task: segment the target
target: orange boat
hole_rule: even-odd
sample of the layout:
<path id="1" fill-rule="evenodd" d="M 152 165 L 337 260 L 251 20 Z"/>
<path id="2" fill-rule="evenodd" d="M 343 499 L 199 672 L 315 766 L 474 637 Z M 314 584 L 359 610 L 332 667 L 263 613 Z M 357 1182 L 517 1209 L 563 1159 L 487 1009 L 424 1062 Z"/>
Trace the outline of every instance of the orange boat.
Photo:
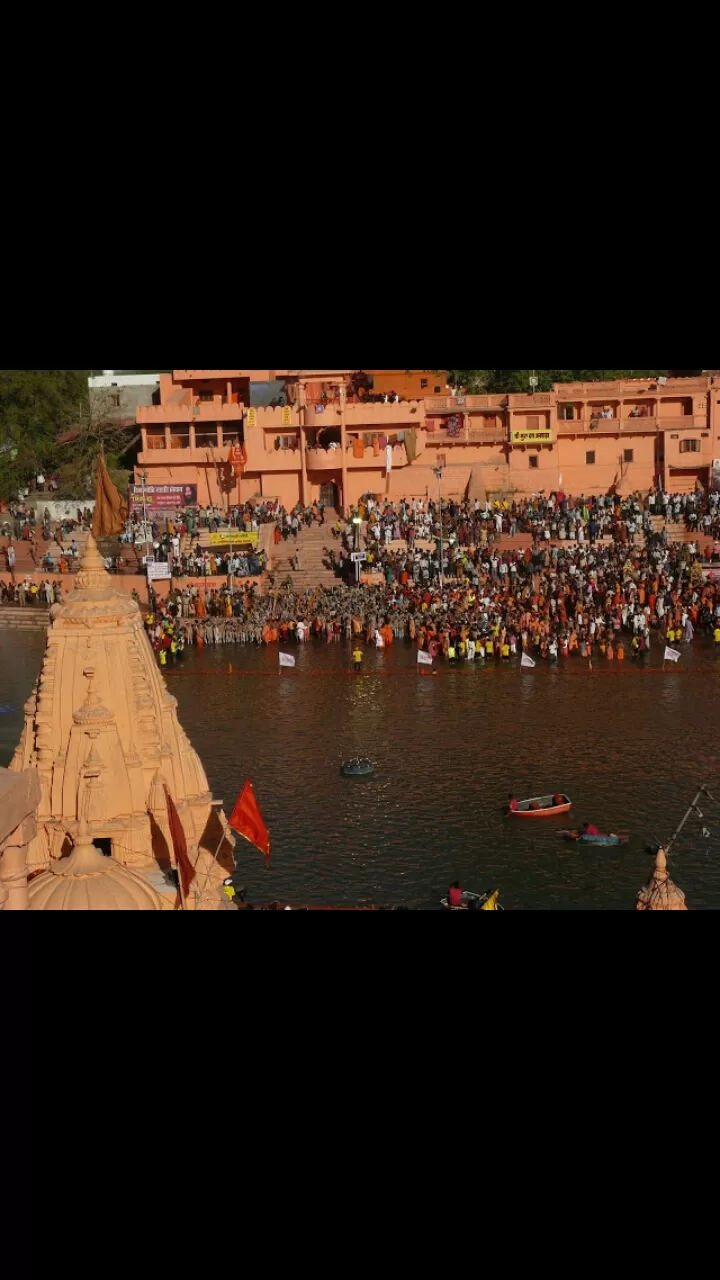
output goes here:
<path id="1" fill-rule="evenodd" d="M 562 804 L 558 805 L 554 804 L 554 795 L 547 795 L 524 800 L 518 802 L 518 808 L 509 810 L 510 816 L 521 818 L 541 818 L 565 814 L 569 812 L 571 807 L 571 801 L 566 795 L 562 795 Z"/>

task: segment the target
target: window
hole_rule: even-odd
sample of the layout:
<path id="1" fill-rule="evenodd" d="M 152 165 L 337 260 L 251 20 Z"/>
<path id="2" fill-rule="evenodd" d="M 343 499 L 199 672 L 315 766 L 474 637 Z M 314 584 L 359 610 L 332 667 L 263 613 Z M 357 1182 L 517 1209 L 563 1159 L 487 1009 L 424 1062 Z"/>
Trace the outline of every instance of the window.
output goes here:
<path id="1" fill-rule="evenodd" d="M 429 385 L 429 380 L 426 378 L 421 378 L 420 383 L 421 389 L 427 389 Z"/>
<path id="2" fill-rule="evenodd" d="M 539 456 L 535 454 L 536 455 L 529 455 L 529 464 L 530 468 L 538 468 L 539 464 Z"/>
<path id="3" fill-rule="evenodd" d="M 632 463 L 634 460 L 634 449 L 624 449 L 624 463 Z"/>
<path id="4" fill-rule="evenodd" d="M 434 389 L 434 394 L 440 394 L 441 392 L 441 387 L 439 386 L 435 386 Z"/>
<path id="5" fill-rule="evenodd" d="M 212 390 L 206 389 L 201 389 L 199 393 L 199 397 L 200 401 L 205 403 L 213 401 L 214 397 Z"/>
<path id="6" fill-rule="evenodd" d="M 570 421 L 574 420 L 574 404 L 565 403 L 558 406 L 558 415 L 560 420 Z"/>
<path id="7" fill-rule="evenodd" d="M 699 439 L 685 439 L 680 441 L 679 449 L 680 453 L 696 453 L 701 451 L 701 443 Z"/>
<path id="8" fill-rule="evenodd" d="M 596 461 L 596 451 L 586 451 L 586 465 L 594 465 Z"/>
<path id="9" fill-rule="evenodd" d="M 112 407 L 119 408 L 121 403 L 120 394 L 114 394 L 110 396 L 110 402 Z"/>

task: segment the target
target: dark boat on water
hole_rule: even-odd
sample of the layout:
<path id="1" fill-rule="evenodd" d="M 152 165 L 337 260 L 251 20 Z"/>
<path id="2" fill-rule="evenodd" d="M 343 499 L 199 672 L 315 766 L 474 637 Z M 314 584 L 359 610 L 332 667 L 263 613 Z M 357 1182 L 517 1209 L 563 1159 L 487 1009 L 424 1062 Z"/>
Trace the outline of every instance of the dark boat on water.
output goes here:
<path id="1" fill-rule="evenodd" d="M 343 763 L 339 769 L 343 777 L 368 777 L 374 774 L 374 765 L 369 759 L 363 758 L 355 758 Z"/>

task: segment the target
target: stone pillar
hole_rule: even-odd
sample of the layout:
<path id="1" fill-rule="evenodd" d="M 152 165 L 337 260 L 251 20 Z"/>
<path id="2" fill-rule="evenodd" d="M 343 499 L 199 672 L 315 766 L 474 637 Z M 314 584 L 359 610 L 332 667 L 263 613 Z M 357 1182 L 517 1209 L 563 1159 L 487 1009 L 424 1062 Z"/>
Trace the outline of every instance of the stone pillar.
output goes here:
<path id="1" fill-rule="evenodd" d="M 168 423 L 164 426 L 165 446 L 165 450 L 170 452 L 171 446 L 171 427 Z"/>
<path id="2" fill-rule="evenodd" d="M 301 502 L 305 507 L 308 501 L 307 494 L 307 475 L 306 442 L 305 425 L 302 418 L 307 416 L 307 410 L 299 412 L 300 424 L 299 428 L 300 434 L 301 476 Z"/>
<path id="3" fill-rule="evenodd" d="M 346 389 L 343 383 L 339 388 L 340 403 L 341 409 L 341 440 L 342 462 L 342 489 L 341 514 L 346 518 L 349 511 L 349 506 L 347 494 L 347 456 L 346 454 L 347 442 L 345 412 L 346 400 Z"/>
<path id="4" fill-rule="evenodd" d="M 194 421 L 191 421 L 189 428 L 189 445 L 190 449 L 195 450 L 196 446 L 196 430 Z"/>
<path id="5" fill-rule="evenodd" d="M 0 846 L 0 909 L 11 910 L 27 910 L 29 906 L 27 875 L 27 858 L 29 845 L 37 832 L 37 822 L 36 813 L 32 812 Z"/>

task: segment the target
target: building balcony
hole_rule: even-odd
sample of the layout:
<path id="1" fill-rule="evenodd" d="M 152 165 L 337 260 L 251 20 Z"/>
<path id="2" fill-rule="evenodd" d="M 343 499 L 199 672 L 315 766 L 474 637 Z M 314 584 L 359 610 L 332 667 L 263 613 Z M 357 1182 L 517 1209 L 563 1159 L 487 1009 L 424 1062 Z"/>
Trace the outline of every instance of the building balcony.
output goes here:
<path id="1" fill-rule="evenodd" d="M 527 394 L 511 394 L 507 396 L 507 407 L 510 409 L 520 409 L 532 411 L 536 408 L 541 409 L 551 407 L 555 405 L 557 400 L 557 394 L 553 392 L 545 392 L 547 393 Z"/>
<path id="2" fill-rule="evenodd" d="M 331 472 L 343 467 L 343 457 L 341 449 L 311 448 L 306 450 L 306 464 L 308 471 L 326 470 Z M 365 447 L 363 458 L 356 457 L 351 447 L 345 454 L 345 462 L 347 470 L 362 470 L 373 469 L 386 470 L 386 451 L 382 448 L 377 455 L 371 447 Z M 393 469 L 408 466 L 408 459 L 404 445 L 393 446 Z"/>
<path id="3" fill-rule="evenodd" d="M 604 418 L 600 416 L 556 420 L 555 425 L 558 435 L 567 435 L 626 434 L 684 429 L 709 430 L 706 418 L 695 418 L 691 415 L 674 418 L 659 417 L 654 413 L 645 415 Z"/>
<path id="4" fill-rule="evenodd" d="M 409 428 L 424 425 L 426 413 L 425 400 L 401 401 L 397 403 L 347 404 L 345 410 L 345 422 L 348 430 L 362 432 L 386 426 L 397 428 L 404 426 Z M 321 415 L 316 423 L 312 421 L 312 415 L 308 414 L 308 424 L 316 427 L 339 425 L 340 419 L 334 406 L 331 406 L 331 412 Z M 327 418 L 326 422 L 322 421 L 323 416 Z"/>
<path id="5" fill-rule="evenodd" d="M 246 411 L 242 404 L 234 402 L 230 403 L 217 401 L 207 402 L 199 402 L 185 404 L 172 402 L 159 405 L 141 406 L 137 409 L 136 420 L 139 424 L 150 426 L 162 426 L 176 422 L 180 423 L 238 421 L 242 420 Z"/>
<path id="6" fill-rule="evenodd" d="M 450 435 L 446 429 L 425 430 L 425 446 L 438 445 L 448 446 L 459 445 L 469 445 L 507 443 L 508 431 L 505 426 L 493 426 L 485 428 L 476 428 L 462 429 L 459 435 Z"/>
<path id="7" fill-rule="evenodd" d="M 505 408 L 501 401 L 501 397 L 485 395 L 467 395 L 463 397 L 428 397 L 424 400 L 427 414 L 440 413 L 464 413 L 485 410 L 494 413 L 500 414 L 505 412 Z"/>

